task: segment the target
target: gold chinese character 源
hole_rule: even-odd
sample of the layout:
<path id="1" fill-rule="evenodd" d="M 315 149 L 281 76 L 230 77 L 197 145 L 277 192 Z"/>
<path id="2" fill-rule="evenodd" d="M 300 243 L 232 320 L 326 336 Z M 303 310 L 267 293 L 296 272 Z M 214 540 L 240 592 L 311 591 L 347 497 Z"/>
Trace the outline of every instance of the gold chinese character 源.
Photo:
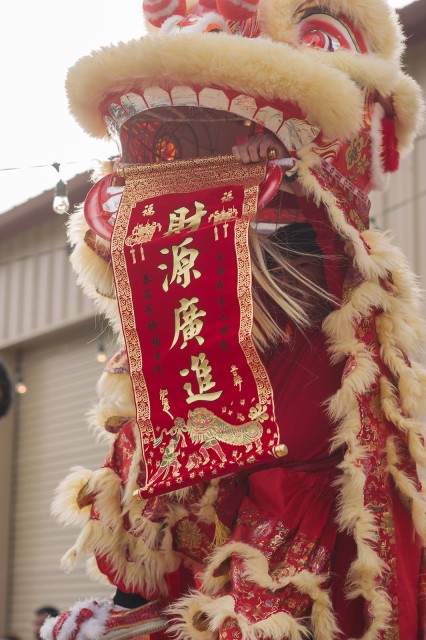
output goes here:
<path id="1" fill-rule="evenodd" d="M 162 287 L 165 292 L 169 290 L 169 285 L 175 282 L 185 288 L 190 284 L 192 276 L 195 280 L 201 276 L 201 272 L 194 268 L 195 262 L 199 254 L 198 250 L 186 247 L 194 240 L 188 236 L 181 244 L 172 246 L 172 258 L 173 262 L 170 280 L 168 276 L 164 279 Z M 167 247 L 161 250 L 162 255 L 167 255 L 170 251 Z M 167 270 L 167 265 L 163 263 L 157 267 L 161 270 Z"/>

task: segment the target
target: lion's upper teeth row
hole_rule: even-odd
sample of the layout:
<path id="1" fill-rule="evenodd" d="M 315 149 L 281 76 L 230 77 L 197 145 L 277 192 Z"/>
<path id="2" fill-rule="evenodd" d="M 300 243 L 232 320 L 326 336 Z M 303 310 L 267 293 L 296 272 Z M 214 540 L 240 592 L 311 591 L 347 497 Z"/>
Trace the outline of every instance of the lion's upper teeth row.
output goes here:
<path id="1" fill-rule="evenodd" d="M 167 91 L 159 87 L 152 86 L 138 93 L 131 91 L 115 98 L 120 102 L 111 102 L 108 107 L 108 115 L 104 116 L 105 124 L 110 132 L 117 136 L 122 125 L 135 115 L 154 108 L 163 107 L 177 107 L 182 106 L 203 107 L 231 113 L 262 125 L 277 136 L 289 150 L 296 150 L 308 144 L 317 137 L 320 129 L 303 120 L 296 118 L 286 117 L 283 111 L 273 106 L 265 105 L 263 99 L 261 105 L 257 102 L 256 98 L 242 94 L 229 98 L 225 90 L 206 87 L 198 90 L 187 86 L 176 86 Z"/>

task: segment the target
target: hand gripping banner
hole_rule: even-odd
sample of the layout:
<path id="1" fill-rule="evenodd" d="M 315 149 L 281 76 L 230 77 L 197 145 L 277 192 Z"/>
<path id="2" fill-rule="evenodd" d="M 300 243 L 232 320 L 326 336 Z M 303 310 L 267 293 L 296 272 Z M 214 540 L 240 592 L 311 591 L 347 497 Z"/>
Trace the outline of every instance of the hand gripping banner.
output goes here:
<path id="1" fill-rule="evenodd" d="M 116 290 L 129 362 L 146 474 L 146 485 L 139 490 L 140 497 L 158 495 L 258 464 L 285 453 L 285 445 L 280 445 L 278 427 L 275 421 L 272 389 L 265 369 L 252 341 L 252 285 L 248 235 L 250 222 L 256 215 L 259 187 L 265 176 L 265 165 L 242 165 L 230 156 L 125 167 L 125 185 L 112 236 L 112 258 Z"/>

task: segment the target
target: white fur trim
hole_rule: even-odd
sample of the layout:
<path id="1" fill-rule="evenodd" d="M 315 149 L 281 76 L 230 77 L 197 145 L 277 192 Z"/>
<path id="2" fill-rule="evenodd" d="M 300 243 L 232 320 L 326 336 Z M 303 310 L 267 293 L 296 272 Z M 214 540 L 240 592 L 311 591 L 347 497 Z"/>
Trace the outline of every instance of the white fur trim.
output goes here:
<path id="1" fill-rule="evenodd" d="M 382 121 L 385 116 L 385 111 L 382 105 L 375 102 L 373 110 L 371 124 L 371 173 L 373 189 L 383 191 L 389 186 L 389 174 L 384 171 L 382 156 L 383 144 Z"/>
<path id="2" fill-rule="evenodd" d="M 40 635 L 43 640 L 53 640 L 53 629 L 58 619 L 58 617 L 53 617 L 49 616 L 44 622 L 41 628 L 40 629 Z"/>
<path id="3" fill-rule="evenodd" d="M 65 525 L 81 525 L 88 521 L 90 510 L 90 504 L 82 509 L 78 508 L 77 499 L 78 495 L 81 490 L 89 481 L 93 472 L 82 467 L 73 467 L 71 472 L 60 484 L 55 491 L 54 498 L 51 505 L 51 514 L 61 523 Z"/>
<path id="4" fill-rule="evenodd" d="M 109 618 L 112 601 L 108 600 L 100 601 L 99 603 L 94 600 L 89 598 L 75 603 L 70 609 L 70 614 L 57 635 L 55 640 L 68 640 L 73 635 L 77 618 L 82 609 L 90 609 L 93 613 L 93 617 L 82 623 L 79 632 L 76 636 L 76 640 L 100 640 L 105 630 L 107 622 Z M 42 627 L 40 633 L 43 640 L 53 640 L 53 627 L 59 618 L 48 619 L 48 621 Z"/>

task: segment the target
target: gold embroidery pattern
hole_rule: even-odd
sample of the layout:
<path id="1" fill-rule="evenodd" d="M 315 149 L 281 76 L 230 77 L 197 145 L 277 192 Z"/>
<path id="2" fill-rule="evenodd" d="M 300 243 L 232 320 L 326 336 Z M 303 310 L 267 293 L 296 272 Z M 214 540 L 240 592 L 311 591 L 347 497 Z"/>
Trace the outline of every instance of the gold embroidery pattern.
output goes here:
<path id="1" fill-rule="evenodd" d="M 386 441 L 390 432 L 390 426 L 384 417 L 376 382 L 369 392 L 359 397 L 359 403 L 361 422 L 362 427 L 358 437 L 370 454 L 363 461 L 364 470 L 366 479 L 364 493 L 364 499 L 369 511 L 374 515 L 377 532 L 377 541 L 374 545 L 374 550 L 383 562 L 386 569 L 380 577 L 380 587 L 391 597 L 392 610 L 387 629 L 382 631 L 382 640 L 397 640 L 399 636 L 397 622 L 399 613 L 396 582 L 397 571 L 395 546 L 396 542 L 391 496 L 384 488 L 388 480 L 388 470 L 386 456 Z M 375 315 L 366 318 L 362 318 L 356 326 L 356 336 L 358 341 L 367 345 L 376 362 L 379 363 L 379 347 L 375 330 Z M 369 614 L 374 615 L 374 606 L 368 605 Z"/>
<path id="2" fill-rule="evenodd" d="M 152 437 L 152 425 L 149 419 L 150 413 L 150 403 L 146 383 L 142 371 L 142 355 L 137 334 L 132 302 L 131 292 L 124 252 L 124 245 L 129 221 L 132 211 L 138 200 L 137 193 L 126 192 L 125 188 L 121 202 L 111 241 L 111 252 L 113 269 L 117 292 L 117 296 L 123 328 L 128 350 L 129 368 L 132 378 L 136 402 L 137 418 L 141 433 L 144 441 L 149 441 Z"/>
<path id="3" fill-rule="evenodd" d="M 265 176 L 265 168 L 264 164 L 243 165 L 232 156 L 221 156 L 212 158 L 204 158 L 176 161 L 172 163 L 161 163 L 153 165 L 132 165 L 124 168 L 126 179 L 126 186 L 123 194 L 132 193 L 135 205 L 140 198 L 147 199 L 167 193 L 178 193 L 196 191 L 229 184 L 243 184 L 248 188 L 257 186 Z M 181 180 L 184 174 L 185 180 Z"/>
<path id="4" fill-rule="evenodd" d="M 235 234 L 236 251 L 238 262 L 238 298 L 240 302 L 241 322 L 239 332 L 239 341 L 256 381 L 260 404 L 266 404 L 271 402 L 272 392 L 269 380 L 264 367 L 255 348 L 251 335 L 252 325 L 251 274 L 251 268 L 250 257 L 247 239 L 247 220 L 253 219 L 256 213 L 258 186 L 245 189 L 242 219 L 236 221 Z"/>
<path id="5" fill-rule="evenodd" d="M 194 549 L 198 549 L 201 545 L 202 539 L 202 535 L 200 530 L 196 523 L 186 519 L 184 519 L 178 523 L 176 528 L 177 542 L 179 547 L 193 551 Z"/>
<path id="6" fill-rule="evenodd" d="M 184 429 L 189 433 L 191 440 L 195 443 L 206 443 L 213 439 L 222 442 L 238 446 L 247 445 L 254 443 L 259 440 L 262 434 L 261 420 L 255 420 L 236 426 L 230 424 L 207 409 L 199 407 L 188 413 L 188 419 Z"/>

